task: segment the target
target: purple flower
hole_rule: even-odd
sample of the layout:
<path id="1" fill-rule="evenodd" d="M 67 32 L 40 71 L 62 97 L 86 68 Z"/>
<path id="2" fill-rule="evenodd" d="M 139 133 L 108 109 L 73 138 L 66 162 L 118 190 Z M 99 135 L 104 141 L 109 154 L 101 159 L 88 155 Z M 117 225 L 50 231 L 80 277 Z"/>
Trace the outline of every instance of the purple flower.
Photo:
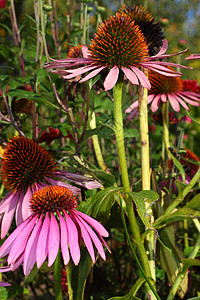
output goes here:
<path id="1" fill-rule="evenodd" d="M 31 215 L 18 227 L 13 231 L 0 248 L 0 257 L 4 257 L 8 255 L 7 260 L 8 266 L 0 267 L 0 272 L 15 271 L 22 263 L 25 276 L 29 275 L 35 263 L 39 269 L 47 258 L 49 267 L 54 263 L 60 248 L 63 258 L 64 264 L 67 265 L 71 257 L 75 265 L 78 265 L 80 258 L 80 244 L 84 243 L 91 257 L 93 262 L 95 262 L 94 244 L 97 249 L 100 256 L 105 260 L 105 253 L 102 244 L 110 251 L 103 237 L 108 237 L 108 233 L 102 225 L 97 221 L 81 212 L 76 210 L 77 204 L 75 196 L 68 188 L 60 186 L 46 186 L 34 193 L 30 201 L 30 208 L 32 211 Z"/>
<path id="2" fill-rule="evenodd" d="M 178 64 L 161 61 L 155 61 L 174 55 L 164 55 L 167 49 L 167 42 L 165 39 L 161 49 L 155 56 L 149 56 L 149 49 L 145 38 L 139 26 L 135 24 L 135 22 L 127 13 L 117 13 L 116 15 L 110 17 L 100 25 L 88 50 L 86 46 L 82 46 L 83 58 L 73 58 L 57 60 L 53 60 L 48 64 L 44 65 L 46 69 L 57 69 L 52 71 L 54 73 L 60 75 L 65 79 L 71 79 L 83 74 L 88 73 L 80 82 L 86 81 L 92 78 L 105 69 L 109 70 L 104 82 L 104 87 L 106 91 L 112 89 L 115 85 L 119 77 L 120 72 L 124 74 L 131 83 L 136 85 L 140 84 L 148 89 L 152 88 L 146 75 L 139 69 L 142 68 L 150 69 L 167 76 L 179 76 L 182 74 L 165 67 L 167 65 L 188 68 Z M 177 55 L 185 51 L 174 54 Z"/>
<path id="3" fill-rule="evenodd" d="M 152 112 L 154 112 L 158 110 L 160 104 L 163 102 L 169 101 L 174 111 L 179 112 L 181 104 L 186 110 L 189 110 L 187 103 L 194 106 L 200 106 L 200 94 L 194 92 L 183 90 L 184 86 L 184 82 L 181 78 L 177 77 L 170 77 L 162 74 L 158 74 L 157 72 L 150 70 L 149 75 L 149 80 L 151 84 L 151 88 L 147 100 L 149 105 L 150 103 Z M 138 107 L 138 101 L 136 101 L 124 112 L 129 113 Z"/>
<path id="4" fill-rule="evenodd" d="M 55 160 L 49 152 L 39 145 L 36 142 L 25 137 L 13 137 L 8 143 L 5 149 L 2 160 L 1 171 L 2 180 L 6 188 L 10 190 L 0 203 L 1 236 L 1 238 L 4 238 L 10 227 L 15 212 L 17 226 L 23 222 L 31 213 L 28 202 L 34 192 L 47 185 L 61 185 L 67 187 L 75 194 L 79 193 L 80 189 L 62 181 L 65 180 L 72 182 L 89 189 L 98 188 L 103 186 L 98 182 L 87 177 L 70 173 L 63 170 L 59 170 Z"/>

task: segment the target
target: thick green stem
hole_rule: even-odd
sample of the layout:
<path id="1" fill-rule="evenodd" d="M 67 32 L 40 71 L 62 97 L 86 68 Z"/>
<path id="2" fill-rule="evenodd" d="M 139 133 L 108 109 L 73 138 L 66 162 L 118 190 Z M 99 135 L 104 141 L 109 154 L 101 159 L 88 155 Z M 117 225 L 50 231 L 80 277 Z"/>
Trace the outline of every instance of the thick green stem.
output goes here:
<path id="1" fill-rule="evenodd" d="M 60 251 L 58 251 L 58 254 L 54 263 L 54 278 L 55 292 L 55 296 L 56 300 L 62 300 L 62 296 L 61 279 L 61 266 Z"/>
<path id="2" fill-rule="evenodd" d="M 139 115 L 140 135 L 141 157 L 141 162 L 142 184 L 142 189 L 145 190 L 149 190 L 151 189 L 150 182 L 150 172 L 149 149 L 149 145 L 148 122 L 148 115 L 147 100 L 148 92 L 147 88 L 140 86 L 139 89 Z M 148 248 L 149 256 L 149 263 L 151 271 L 151 276 L 156 282 L 155 267 L 155 259 L 154 246 L 155 232 L 151 230 L 147 237 Z M 152 208 L 153 207 L 146 202 L 146 211 L 147 213 L 150 217 L 150 222 L 152 223 L 154 222 L 154 218 Z M 148 73 L 146 72 L 146 76 L 148 76 Z"/>
<path id="3" fill-rule="evenodd" d="M 114 113 L 115 131 L 117 147 L 121 174 L 122 182 L 125 194 L 125 199 L 127 208 L 127 212 L 129 220 L 131 232 L 132 232 L 134 241 L 136 244 L 143 267 L 147 277 L 151 277 L 151 272 L 146 252 L 144 246 L 143 241 L 142 243 L 140 232 L 136 220 L 134 212 L 133 207 L 132 199 L 128 197 L 127 193 L 131 191 L 130 188 L 128 175 L 126 159 L 124 143 L 123 125 L 122 108 L 122 97 L 123 77 L 121 76 L 113 89 L 114 105 Z M 153 294 L 148 286 L 148 294 L 151 295 Z"/>

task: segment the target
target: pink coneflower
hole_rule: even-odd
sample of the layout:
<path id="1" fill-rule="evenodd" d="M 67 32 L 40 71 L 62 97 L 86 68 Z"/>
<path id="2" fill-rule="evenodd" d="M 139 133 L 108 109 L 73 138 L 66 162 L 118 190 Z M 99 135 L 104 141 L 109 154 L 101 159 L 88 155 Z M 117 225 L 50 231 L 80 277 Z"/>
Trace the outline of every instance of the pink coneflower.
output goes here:
<path id="1" fill-rule="evenodd" d="M 0 272 L 13 271 L 23 264 L 23 269 L 25 276 L 29 275 L 35 263 L 37 264 L 37 268 L 40 268 L 44 261 L 48 258 L 48 266 L 50 267 L 54 262 L 57 256 L 60 247 L 64 264 L 67 265 L 70 259 L 70 255 L 75 265 L 78 265 L 80 258 L 80 244 L 84 243 L 91 257 L 93 262 L 95 262 L 94 244 L 98 251 L 101 257 L 105 260 L 105 255 L 102 243 L 109 249 L 103 237 L 108 237 L 108 233 L 102 225 L 94 219 L 76 210 L 77 206 L 77 202 L 73 193 L 67 188 L 60 186 L 46 186 L 34 193 L 30 201 L 30 207 L 32 214 L 18 227 L 13 231 L 0 248 L 0 257 L 8 256 L 7 260 L 8 266 L 2 267 Z"/>
<path id="2" fill-rule="evenodd" d="M 179 112 L 180 110 L 180 103 L 186 110 L 190 110 L 186 103 L 190 104 L 194 106 L 199 106 L 200 99 L 200 95 L 194 92 L 186 91 L 183 90 L 183 80 L 178 77 L 169 77 L 158 73 L 154 71 L 150 70 L 149 73 L 149 80 L 151 84 L 151 88 L 149 92 L 148 99 L 148 104 L 151 104 L 151 109 L 153 113 L 158 110 L 160 103 L 169 101 L 174 111 Z M 124 112 L 129 113 L 134 109 L 138 107 L 138 101 L 136 101 Z"/>
<path id="3" fill-rule="evenodd" d="M 44 65 L 46 69 L 57 69 L 52 72 L 63 76 L 64 79 L 71 79 L 88 72 L 90 73 L 79 81 L 82 82 L 86 81 L 99 74 L 102 70 L 107 69 L 109 70 L 104 82 L 104 86 L 105 90 L 109 90 L 114 87 L 119 77 L 119 73 L 122 72 L 132 84 L 141 85 L 149 89 L 151 88 L 149 81 L 145 75 L 140 69 L 141 68 L 151 69 L 167 76 L 179 76 L 182 74 L 165 67 L 165 65 L 185 67 L 173 63 L 169 63 L 162 61 L 156 61 L 156 59 L 162 59 L 173 55 L 164 55 L 167 49 L 167 41 L 164 40 L 162 48 L 155 56 L 149 56 L 148 46 L 145 38 L 139 26 L 135 24 L 135 23 L 128 14 L 122 13 L 117 13 L 116 15 L 110 17 L 100 25 L 88 50 L 86 46 L 82 46 L 83 58 L 73 58 L 57 60 L 53 60 L 48 64 Z M 183 52 L 178 52 L 176 55 Z"/>
<path id="4" fill-rule="evenodd" d="M 1 236 L 1 238 L 5 237 L 11 224 L 15 212 L 16 210 L 16 222 L 18 226 L 21 223 L 31 214 L 28 202 L 32 194 L 33 193 L 45 185 L 60 185 L 68 187 L 75 194 L 79 193 L 81 190 L 62 181 L 65 180 L 72 182 L 90 189 L 102 187 L 100 183 L 82 175 L 73 174 L 63 170 L 59 170 L 55 160 L 49 152 L 39 145 L 36 142 L 25 137 L 13 137 L 8 143 L 6 147 L 2 158 L 1 173 L 3 183 L 6 188 L 10 190 L 0 203 Z"/>

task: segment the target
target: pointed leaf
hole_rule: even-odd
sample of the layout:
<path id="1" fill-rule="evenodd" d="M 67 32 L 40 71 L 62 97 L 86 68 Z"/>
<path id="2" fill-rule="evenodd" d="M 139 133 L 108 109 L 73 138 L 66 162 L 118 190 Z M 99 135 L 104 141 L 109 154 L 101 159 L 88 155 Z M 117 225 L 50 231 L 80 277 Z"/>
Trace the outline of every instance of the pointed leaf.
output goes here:
<path id="1" fill-rule="evenodd" d="M 127 295 L 123 296 L 109 298 L 108 300 L 132 300 L 141 299 L 134 296 L 136 295 L 136 294 L 139 289 L 146 281 L 144 278 L 139 278 L 135 284 L 133 286 Z"/>

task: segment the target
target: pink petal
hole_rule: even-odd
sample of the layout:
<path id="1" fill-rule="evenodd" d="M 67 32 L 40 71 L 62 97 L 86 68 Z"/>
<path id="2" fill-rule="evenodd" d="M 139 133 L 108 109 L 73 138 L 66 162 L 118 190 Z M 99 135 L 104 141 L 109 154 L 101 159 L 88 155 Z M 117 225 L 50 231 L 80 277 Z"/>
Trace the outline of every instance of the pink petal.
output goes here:
<path id="1" fill-rule="evenodd" d="M 97 221 L 91 217 L 79 211 L 75 211 L 76 215 L 80 216 L 83 219 L 90 225 L 94 228 L 97 233 L 102 236 L 107 237 L 109 236 L 109 234 L 105 228 Z"/>
<path id="2" fill-rule="evenodd" d="M 130 80 L 132 84 L 139 85 L 139 82 L 137 77 L 134 72 L 129 69 L 125 67 L 122 67 L 122 69 L 128 80 Z"/>
<path id="3" fill-rule="evenodd" d="M 135 67 L 131 66 L 131 68 L 137 76 L 139 80 L 140 81 L 142 86 L 148 89 L 151 89 L 151 85 L 148 79 L 144 73 L 142 71 Z"/>
<path id="4" fill-rule="evenodd" d="M 50 267 L 54 262 L 58 254 L 58 252 L 60 244 L 60 238 L 59 227 L 56 219 L 53 213 L 51 213 L 51 217 L 49 231 L 48 249 L 48 266 Z"/>
<path id="5" fill-rule="evenodd" d="M 69 255 L 68 242 L 68 234 L 66 224 L 64 219 L 60 213 L 58 212 L 60 222 L 61 236 L 61 250 L 63 258 L 64 264 L 65 265 L 67 265 L 69 261 L 70 257 Z"/>
<path id="6" fill-rule="evenodd" d="M 102 245 L 99 239 L 95 233 L 87 223 L 79 216 L 78 215 L 79 223 L 77 220 L 78 224 L 82 223 L 86 230 L 89 234 L 97 249 L 100 255 L 104 260 L 106 259 L 104 250 Z M 89 253 L 91 252 L 88 249 Z M 92 249 L 93 251 L 93 247 L 92 245 Z M 92 261 L 95 262 L 95 260 Z"/>
<path id="7" fill-rule="evenodd" d="M 200 54 L 192 54 L 186 58 L 185 59 L 185 60 L 194 59 L 200 59 Z"/>
<path id="8" fill-rule="evenodd" d="M 125 112 L 125 113 L 129 113 L 133 111 L 134 109 L 138 107 L 138 100 L 134 102 L 129 106 L 130 107 L 126 109 Z"/>
<path id="9" fill-rule="evenodd" d="M 24 258 L 24 262 L 23 267 L 24 275 L 27 276 L 29 275 L 36 261 L 36 248 L 40 231 L 41 231 L 41 228 L 43 216 L 41 215 L 32 232 L 29 238 L 25 249 Z"/>
<path id="10" fill-rule="evenodd" d="M 47 213 L 44 219 L 40 233 L 38 239 L 36 251 L 36 258 L 37 266 L 39 269 L 45 260 L 47 256 L 48 252 L 48 243 L 49 231 L 50 223 L 49 214 Z"/>
<path id="11" fill-rule="evenodd" d="M 161 95 L 159 93 L 158 96 L 157 94 L 152 102 L 151 107 L 152 112 L 154 112 L 158 110 L 161 99 Z"/>
<path id="12" fill-rule="evenodd" d="M 88 235 L 88 230 L 86 228 L 79 219 L 79 218 L 75 213 L 71 213 L 73 214 L 73 216 L 77 222 L 81 229 L 82 238 L 83 238 L 85 244 L 92 259 L 93 263 L 95 263 L 95 255 L 93 246 L 89 233 Z"/>
<path id="13" fill-rule="evenodd" d="M 8 264 L 11 264 L 15 262 L 20 256 L 24 251 L 27 243 L 28 237 L 29 239 L 30 234 L 33 229 L 35 225 L 36 219 L 39 217 L 36 215 L 31 217 L 29 223 L 27 223 L 23 230 L 20 233 L 14 240 L 9 253 L 8 260 Z"/>
<path id="14" fill-rule="evenodd" d="M 119 68 L 116 66 L 115 66 L 112 68 L 111 69 L 105 79 L 104 83 L 104 87 L 105 91 L 112 89 L 116 83 L 118 79 L 119 72 Z"/>
<path id="15" fill-rule="evenodd" d="M 87 48 L 84 44 L 82 47 L 82 53 L 84 58 L 88 58 L 88 53 L 89 55 L 88 50 L 88 46 Z"/>
<path id="16" fill-rule="evenodd" d="M 167 98 L 166 94 L 161 94 L 161 98 L 162 102 L 166 103 L 167 102 Z"/>
<path id="17" fill-rule="evenodd" d="M 11 286 L 11 284 L 6 282 L 0 282 L 0 287 L 9 286 Z"/>
<path id="18" fill-rule="evenodd" d="M 179 72 L 172 71 L 167 68 L 157 64 L 156 65 L 154 61 L 153 63 L 144 63 L 140 64 L 142 67 L 152 70 L 161 74 L 167 76 L 175 77 L 180 76 L 183 74 Z"/>
<path id="19" fill-rule="evenodd" d="M 75 265 L 78 265 L 80 258 L 80 250 L 79 243 L 78 232 L 76 226 L 70 217 L 67 213 L 68 212 L 64 211 L 64 215 L 65 215 L 67 229 L 69 241 L 69 247 L 71 256 L 73 261 Z"/>
<path id="20" fill-rule="evenodd" d="M 174 96 L 175 95 L 171 94 L 168 93 L 167 95 L 171 105 L 174 111 L 179 112 L 180 110 L 180 106 L 178 102 Z"/>
<path id="21" fill-rule="evenodd" d="M 168 44 L 167 39 L 164 39 L 163 42 L 163 44 L 159 52 L 154 56 L 151 56 L 155 58 L 158 56 L 162 55 L 166 52 L 168 48 Z"/>
<path id="22" fill-rule="evenodd" d="M 98 67 L 97 65 L 94 65 L 90 66 L 84 66 L 80 68 L 68 70 L 65 70 L 69 73 L 73 73 L 72 74 L 64 76 L 63 77 L 63 78 L 68 79 L 70 79 L 78 75 L 80 75 L 90 71 L 94 69 L 97 69 Z"/>
<path id="23" fill-rule="evenodd" d="M 13 200 L 14 198 L 14 202 L 16 197 L 18 200 L 19 194 L 19 192 L 16 192 L 16 193 L 11 190 L 11 191 L 8 192 L 1 201 L 0 204 L 0 214 L 4 213 L 5 212 L 7 208 Z"/>
<path id="24" fill-rule="evenodd" d="M 5 241 L 0 248 L 0 257 L 4 257 L 5 256 L 9 253 L 10 249 L 11 248 L 13 243 L 18 236 L 20 235 L 23 230 L 32 219 L 32 216 L 30 217 L 16 228 L 9 236 Z"/>
<path id="25" fill-rule="evenodd" d="M 182 95 L 188 97 L 188 98 L 196 101 L 200 101 L 200 94 L 199 94 L 192 92 L 187 91 L 183 91 L 179 93 Z"/>
<path id="26" fill-rule="evenodd" d="M 105 66 L 103 66 L 99 68 L 89 73 L 87 76 L 80 80 L 80 83 L 84 82 L 92 78 L 93 77 L 94 77 L 104 69 L 107 67 Z"/>
<path id="27" fill-rule="evenodd" d="M 29 186 L 24 196 L 23 202 L 22 205 L 22 214 L 23 220 L 25 220 L 33 213 L 30 208 L 30 202 L 29 202 L 32 196 L 32 192 L 30 187 Z"/>
<path id="28" fill-rule="evenodd" d="M 62 181 L 55 180 L 51 178 L 47 178 L 47 181 L 52 185 L 64 186 L 65 187 L 71 190 L 75 195 L 79 194 L 81 190 L 80 189 L 76 187 L 66 183 Z"/>
<path id="29" fill-rule="evenodd" d="M 174 94 L 174 96 L 179 103 L 187 110 L 189 111 L 189 107 L 187 105 L 178 95 Z"/>
<path id="30" fill-rule="evenodd" d="M 184 96 L 182 92 L 181 93 L 177 93 L 177 95 L 183 99 L 185 101 L 190 104 L 194 106 L 199 106 L 200 104 L 197 102 L 191 100 Z"/>
<path id="31" fill-rule="evenodd" d="M 16 224 L 18 226 L 23 222 L 22 211 L 22 207 L 24 196 L 24 191 L 22 191 L 19 197 L 18 204 L 17 204 L 15 216 Z"/>
<path id="32" fill-rule="evenodd" d="M 17 193 L 7 198 L 7 207 L 2 219 L 1 226 L 1 238 L 3 239 L 6 235 L 11 225 L 16 208 L 19 193 Z M 5 202 L 4 203 L 5 205 Z"/>

